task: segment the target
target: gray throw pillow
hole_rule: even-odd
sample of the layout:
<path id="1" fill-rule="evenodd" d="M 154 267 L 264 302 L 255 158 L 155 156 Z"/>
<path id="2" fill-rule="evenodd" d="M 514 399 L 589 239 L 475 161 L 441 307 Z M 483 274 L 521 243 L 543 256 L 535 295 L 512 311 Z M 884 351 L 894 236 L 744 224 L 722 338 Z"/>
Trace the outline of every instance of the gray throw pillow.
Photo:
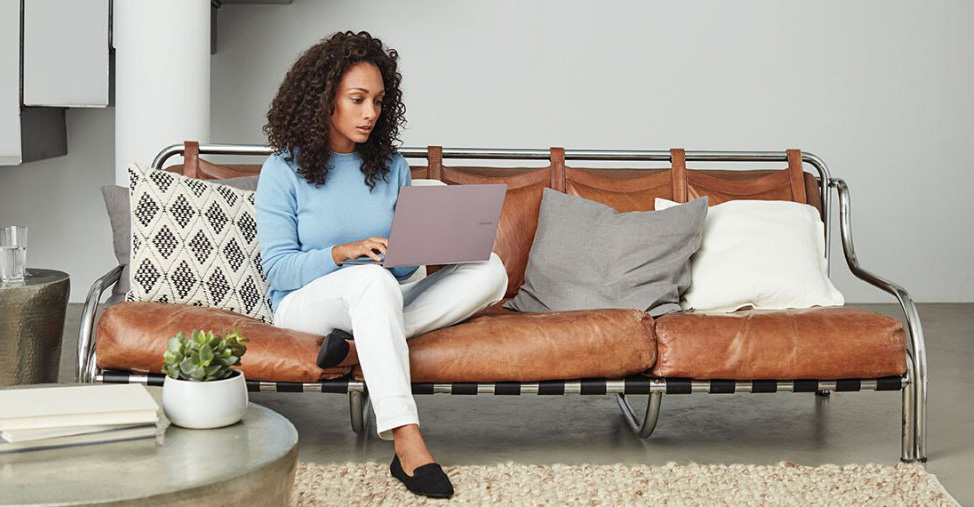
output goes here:
<path id="1" fill-rule="evenodd" d="M 681 310 L 679 299 L 691 283 L 690 258 L 700 248 L 707 207 L 706 197 L 667 210 L 620 213 L 607 205 L 545 188 L 543 192 L 537 231 L 530 251 L 523 284 L 515 297 L 502 306 L 515 311 L 534 312 L 608 308 L 627 308 L 647 311 L 654 317 Z"/>
<path id="2" fill-rule="evenodd" d="M 101 187 L 113 234 L 113 246 L 118 264 L 123 266 L 120 280 L 113 286 L 112 295 L 105 303 L 109 306 L 123 300 L 125 295 L 130 289 L 129 265 L 130 261 L 131 226 L 131 217 L 129 197 L 129 188 L 117 185 L 106 185 Z M 222 184 L 245 190 L 256 190 L 258 180 L 258 176 L 245 176 L 218 181 Z"/>

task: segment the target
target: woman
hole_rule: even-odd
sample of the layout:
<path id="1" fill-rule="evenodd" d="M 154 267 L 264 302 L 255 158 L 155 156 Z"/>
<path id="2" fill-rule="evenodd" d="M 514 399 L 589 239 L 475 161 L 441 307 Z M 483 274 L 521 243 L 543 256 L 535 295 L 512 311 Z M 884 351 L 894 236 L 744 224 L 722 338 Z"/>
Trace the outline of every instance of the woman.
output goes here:
<path id="1" fill-rule="evenodd" d="M 386 268 L 376 265 L 342 265 L 348 259 L 366 256 L 378 260 L 385 251 L 399 189 L 411 183 L 409 166 L 393 146 L 405 121 L 396 50 L 384 48 L 382 42 L 365 32 L 337 33 L 306 50 L 289 70 L 269 110 L 264 131 L 276 152 L 268 158 L 261 169 L 256 196 L 258 235 L 264 272 L 269 282 L 275 326 L 326 336 L 318 358 L 319 367 L 361 365 L 376 417 L 377 433 L 382 440 L 394 439 L 395 455 L 389 470 L 413 492 L 430 496 L 452 496 L 452 484 L 431 455 L 419 430 L 417 411 L 411 392 L 407 339 L 463 320 L 502 298 L 508 281 L 501 259 L 493 252 L 488 262 L 449 265 L 421 281 L 399 284 L 417 270 L 416 266 Z"/>

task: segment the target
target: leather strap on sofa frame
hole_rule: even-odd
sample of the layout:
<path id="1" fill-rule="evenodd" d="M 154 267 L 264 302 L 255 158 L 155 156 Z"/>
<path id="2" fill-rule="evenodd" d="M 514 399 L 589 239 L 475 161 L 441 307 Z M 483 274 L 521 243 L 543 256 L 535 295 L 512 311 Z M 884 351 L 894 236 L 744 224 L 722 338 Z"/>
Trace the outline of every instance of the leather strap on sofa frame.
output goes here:
<path id="1" fill-rule="evenodd" d="M 648 437 L 656 426 L 662 394 L 753 392 L 815 392 L 823 396 L 832 391 L 902 389 L 902 426 L 901 461 L 926 461 L 927 366 L 923 332 L 915 304 L 905 288 L 861 268 L 855 251 L 851 228 L 851 199 L 848 187 L 842 179 L 832 178 L 824 161 L 812 153 L 797 150 L 773 151 L 598 150 L 479 149 L 426 147 L 398 149 L 406 158 L 427 158 L 430 177 L 439 179 L 443 159 L 549 160 L 552 170 L 552 188 L 564 190 L 565 160 L 611 161 L 669 161 L 674 173 L 687 173 L 686 162 L 787 162 L 794 196 L 799 197 L 804 188 L 799 179 L 802 164 L 807 163 L 818 171 L 826 239 L 826 257 L 830 260 L 829 247 L 831 236 L 831 189 L 835 189 L 838 197 L 841 241 L 847 265 L 856 277 L 894 296 L 903 310 L 907 326 L 907 373 L 903 377 L 876 379 L 739 381 L 653 378 L 640 376 L 623 379 L 588 379 L 531 383 L 504 382 L 496 383 L 412 384 L 416 394 L 446 393 L 453 394 L 616 394 L 623 413 L 633 430 L 642 437 Z M 83 309 L 78 345 L 78 382 L 136 382 L 161 385 L 162 376 L 98 370 L 96 363 L 94 335 L 95 316 L 104 292 L 119 280 L 123 268 L 119 265 L 91 284 Z M 201 145 L 188 141 L 185 145 L 174 144 L 164 149 L 154 158 L 153 167 L 160 170 L 171 156 L 186 155 L 184 170 L 200 177 L 205 173 L 215 177 L 241 175 L 228 166 L 218 166 L 199 160 L 199 155 L 249 155 L 266 156 L 274 152 L 270 147 L 249 145 Z M 263 391 L 348 393 L 353 429 L 363 432 L 367 398 L 365 384 L 347 378 L 311 384 L 248 382 L 249 389 Z M 624 396 L 631 394 L 649 394 L 649 402 L 641 422 Z M 682 187 L 690 178 L 675 174 L 673 195 L 684 200 L 689 197 Z M 220 174 L 211 173 L 216 168 Z"/>
<path id="2" fill-rule="evenodd" d="M 467 395 L 487 394 L 492 395 L 597 395 L 616 394 L 620 408 L 633 431 L 641 438 L 648 438 L 654 431 L 658 421 L 662 395 L 702 393 L 715 394 L 790 392 L 799 393 L 813 393 L 826 398 L 832 391 L 845 392 L 868 390 L 881 391 L 902 391 L 905 403 L 912 394 L 912 385 L 909 376 L 896 376 L 870 379 L 810 380 L 698 380 L 679 378 L 657 378 L 640 375 L 617 379 L 601 379 L 597 378 L 532 382 L 503 382 L 489 383 L 467 382 L 443 383 L 412 383 L 413 395 L 434 394 Z M 250 392 L 313 392 L 349 394 L 352 428 L 355 433 L 365 432 L 368 413 L 368 390 L 364 382 L 352 380 L 347 378 L 310 383 L 245 381 Z M 162 387 L 165 376 L 161 374 L 140 374 L 123 371 L 108 370 L 97 375 L 94 381 L 106 383 L 139 383 Z M 650 399 L 644 416 L 640 419 L 627 400 L 626 395 L 649 395 Z M 903 446 L 913 446 L 913 436 L 904 430 Z"/>

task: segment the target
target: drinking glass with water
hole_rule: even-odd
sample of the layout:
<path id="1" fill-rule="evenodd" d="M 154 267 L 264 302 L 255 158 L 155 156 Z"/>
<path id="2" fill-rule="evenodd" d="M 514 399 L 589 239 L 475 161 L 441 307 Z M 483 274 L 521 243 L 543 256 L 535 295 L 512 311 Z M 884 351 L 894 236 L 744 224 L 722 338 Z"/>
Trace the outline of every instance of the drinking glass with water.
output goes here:
<path id="1" fill-rule="evenodd" d="M 0 282 L 7 283 L 23 282 L 26 274 L 27 226 L 6 226 L 0 228 Z"/>

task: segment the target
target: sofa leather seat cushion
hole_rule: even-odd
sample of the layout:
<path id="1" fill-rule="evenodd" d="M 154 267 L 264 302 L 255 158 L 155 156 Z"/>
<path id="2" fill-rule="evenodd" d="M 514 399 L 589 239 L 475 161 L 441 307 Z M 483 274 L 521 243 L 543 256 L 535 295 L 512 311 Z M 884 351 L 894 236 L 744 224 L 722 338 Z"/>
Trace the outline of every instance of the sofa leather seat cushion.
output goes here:
<path id="1" fill-rule="evenodd" d="M 860 309 L 845 307 L 815 307 L 807 309 L 783 310 L 745 310 L 729 313 L 674 313 L 657 319 L 655 329 L 660 354 L 652 372 L 655 376 L 707 379 L 759 380 L 874 378 L 904 374 L 906 370 L 905 348 L 906 342 L 905 332 L 898 320 Z"/>
<path id="2" fill-rule="evenodd" d="M 412 382 L 472 382 L 533 381 L 587 378 L 618 378 L 643 372 L 652 366 L 656 356 L 656 346 L 653 331 L 653 318 L 646 312 L 629 309 L 609 309 L 527 313 L 514 312 L 503 308 L 500 301 L 462 322 L 408 339 Z M 354 366 L 353 375 L 360 380 L 364 379 L 360 366 Z"/>
<path id="3" fill-rule="evenodd" d="M 188 305 L 151 302 L 122 302 L 106 309 L 98 322 L 96 348 L 97 364 L 100 368 L 144 372 L 160 373 L 168 339 L 177 335 L 181 331 L 187 335 L 194 329 L 212 330 L 216 334 L 222 334 L 236 327 L 249 341 L 245 343 L 247 349 L 238 368 L 242 370 L 247 380 L 286 382 L 314 382 L 341 377 L 349 373 L 351 367 L 339 367 L 322 370 L 316 364 L 317 353 L 324 337 L 272 326 L 246 316 L 226 310 Z"/>

